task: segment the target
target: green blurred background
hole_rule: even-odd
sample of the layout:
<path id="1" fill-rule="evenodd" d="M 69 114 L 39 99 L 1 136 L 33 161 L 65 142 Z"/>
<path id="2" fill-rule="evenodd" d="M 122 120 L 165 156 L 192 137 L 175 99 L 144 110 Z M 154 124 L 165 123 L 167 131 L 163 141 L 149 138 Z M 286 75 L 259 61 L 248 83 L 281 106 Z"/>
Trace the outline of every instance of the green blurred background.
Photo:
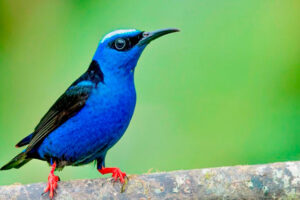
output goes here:
<path id="1" fill-rule="evenodd" d="M 180 28 L 182 32 L 166 36 L 152 43 L 144 52 L 137 67 L 135 78 L 138 100 L 135 113 L 129 128 L 120 142 L 111 149 L 107 157 L 107 166 L 117 166 L 130 174 L 144 173 L 153 167 L 153 171 L 163 171 L 243 164 L 255 164 L 300 159 L 300 25 L 300 0 L 229 0 L 141 1 L 20 1 L 0 0 L 0 7 L 0 153 L 0 165 L 4 164 L 19 152 L 14 146 L 18 141 L 31 132 L 44 113 L 68 86 L 87 69 L 99 41 L 106 33 L 119 28 L 134 28 L 145 30 L 172 27 Z M 20 169 L 0 172 L 0 184 L 27 183 L 47 180 L 49 168 L 46 163 L 34 160 Z M 68 167 L 58 174 L 62 180 L 101 177 L 92 164 L 82 167 Z"/>

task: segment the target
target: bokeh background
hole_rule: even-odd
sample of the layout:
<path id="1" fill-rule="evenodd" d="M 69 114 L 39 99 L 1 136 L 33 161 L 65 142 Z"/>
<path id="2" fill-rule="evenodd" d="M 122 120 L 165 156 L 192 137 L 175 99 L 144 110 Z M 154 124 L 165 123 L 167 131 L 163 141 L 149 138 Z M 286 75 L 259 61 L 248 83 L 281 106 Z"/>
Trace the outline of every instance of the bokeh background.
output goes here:
<path id="1" fill-rule="evenodd" d="M 144 52 L 138 64 L 135 77 L 138 100 L 135 113 L 129 128 L 120 142 L 111 149 L 107 157 L 107 166 L 117 166 L 130 174 L 138 174 L 150 171 L 163 171 L 243 164 L 255 164 L 300 159 L 300 33 L 300 0 L 250 0 L 246 1 L 234 0 L 178 0 L 162 1 L 158 0 L 146 1 L 135 0 L 121 1 L 20 1 L 0 0 L 0 165 L 4 164 L 22 150 L 13 147 L 17 142 L 31 132 L 42 116 L 73 80 L 80 76 L 87 68 L 99 41 L 107 33 L 118 28 L 134 28 L 145 30 L 172 27 L 180 28 L 182 32 L 169 35 L 155 41 Z M 18 182 L 23 183 L 46 181 L 50 169 L 46 163 L 34 160 L 20 169 L 0 172 L 0 185 Z M 101 177 L 92 164 L 82 167 L 68 167 L 58 174 L 63 180 Z"/>

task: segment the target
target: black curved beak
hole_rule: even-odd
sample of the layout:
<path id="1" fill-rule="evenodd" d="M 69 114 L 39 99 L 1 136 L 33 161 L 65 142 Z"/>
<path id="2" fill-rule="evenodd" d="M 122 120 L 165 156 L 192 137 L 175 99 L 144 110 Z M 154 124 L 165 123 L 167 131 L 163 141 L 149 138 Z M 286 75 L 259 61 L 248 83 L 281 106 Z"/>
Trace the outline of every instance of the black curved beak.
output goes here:
<path id="1" fill-rule="evenodd" d="M 173 28 L 169 28 L 167 29 L 160 29 L 155 31 L 149 32 L 143 32 L 143 37 L 138 43 L 138 45 L 142 46 L 143 45 L 148 44 L 153 40 L 158 38 L 164 35 L 175 32 L 179 32 L 181 30 Z"/>

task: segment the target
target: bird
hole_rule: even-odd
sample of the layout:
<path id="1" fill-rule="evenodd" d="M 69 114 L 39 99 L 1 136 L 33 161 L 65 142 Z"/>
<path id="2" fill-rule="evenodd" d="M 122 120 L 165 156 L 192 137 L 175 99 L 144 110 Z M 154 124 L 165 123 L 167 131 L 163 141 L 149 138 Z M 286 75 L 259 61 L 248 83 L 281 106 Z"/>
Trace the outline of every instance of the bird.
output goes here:
<path id="1" fill-rule="evenodd" d="M 105 35 L 99 43 L 88 69 L 76 80 L 65 91 L 50 108 L 42 118 L 35 128 L 33 132 L 16 144 L 16 147 L 22 147 L 26 146 L 25 149 L 0 169 L 1 170 L 8 170 L 14 168 L 18 169 L 33 159 L 43 160 L 47 162 L 51 168 L 48 178 L 48 183 L 43 193 L 48 193 L 51 200 L 56 191 L 58 185 L 59 177 L 54 174 L 57 169 L 61 170 L 66 166 L 81 166 L 96 161 L 97 170 L 102 174 L 106 174 L 111 173 L 114 180 L 123 183 L 127 174 L 116 167 L 105 167 L 105 158 L 109 149 L 118 142 L 125 132 L 130 122 L 135 109 L 136 101 L 136 93 L 134 81 L 134 74 L 137 63 L 145 47 L 152 41 L 164 35 L 180 31 L 175 28 L 168 28 L 149 32 L 132 29 L 122 29 L 116 30 Z"/>

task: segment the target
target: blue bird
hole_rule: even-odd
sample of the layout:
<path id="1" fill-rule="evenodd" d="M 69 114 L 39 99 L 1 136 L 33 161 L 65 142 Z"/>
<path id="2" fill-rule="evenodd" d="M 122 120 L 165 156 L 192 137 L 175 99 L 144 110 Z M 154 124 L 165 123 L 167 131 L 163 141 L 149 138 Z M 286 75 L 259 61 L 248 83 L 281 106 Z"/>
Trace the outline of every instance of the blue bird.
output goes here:
<path id="1" fill-rule="evenodd" d="M 120 180 L 123 184 L 126 173 L 122 172 L 119 168 L 113 167 L 109 168 L 105 167 L 105 157 L 109 149 L 121 138 L 128 126 L 132 117 L 135 108 L 136 100 L 136 94 L 134 82 L 134 71 L 140 56 L 146 46 L 153 40 L 167 34 L 179 31 L 179 29 L 163 29 L 151 32 L 145 32 L 133 29 L 121 30 L 114 31 L 108 34 L 101 40 L 90 64 L 86 72 L 76 80 L 54 104 L 44 116 L 34 130 L 34 132 L 20 141 L 16 146 L 17 147 L 28 145 L 25 150 L 20 153 L 7 164 L 0 169 L 7 170 L 13 168 L 19 168 L 28 162 L 32 159 L 38 159 L 48 162 L 51 166 L 51 170 L 48 177 L 48 183 L 44 192 L 48 193 L 52 199 L 60 177 L 54 175 L 55 169 L 61 169 L 67 166 L 78 166 L 87 164 L 93 161 L 97 161 L 97 169 L 102 174 L 112 173 L 112 177 L 116 180 Z"/>

